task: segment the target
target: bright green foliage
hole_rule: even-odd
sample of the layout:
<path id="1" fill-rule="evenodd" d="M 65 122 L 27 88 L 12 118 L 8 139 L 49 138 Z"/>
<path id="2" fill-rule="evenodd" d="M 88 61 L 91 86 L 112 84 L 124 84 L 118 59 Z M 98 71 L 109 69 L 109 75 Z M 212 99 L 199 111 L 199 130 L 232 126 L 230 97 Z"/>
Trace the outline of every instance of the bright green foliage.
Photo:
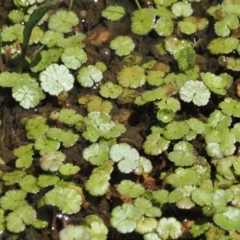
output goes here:
<path id="1" fill-rule="evenodd" d="M 206 129 L 207 131 L 215 129 L 219 129 L 219 130 L 223 128 L 228 128 L 230 125 L 232 121 L 232 118 L 224 114 L 220 111 L 219 110 L 215 110 L 215 111 L 211 113 L 207 121 L 206 125 Z"/>
<path id="2" fill-rule="evenodd" d="M 43 70 L 49 66 L 51 64 L 55 62 L 58 62 L 60 58 L 62 53 L 62 49 L 56 48 L 50 48 L 52 49 L 40 51 L 37 55 L 35 60 L 31 62 L 31 66 L 30 64 L 31 70 L 33 72 L 39 72 Z"/>
<path id="3" fill-rule="evenodd" d="M 87 55 L 82 48 L 78 47 L 67 47 L 69 48 L 65 48 L 61 56 L 61 59 L 65 66 L 71 69 L 77 70 L 76 69 L 78 68 L 84 63 L 87 61 Z"/>
<path id="4" fill-rule="evenodd" d="M 83 117 L 79 114 L 74 109 L 70 109 L 64 108 L 66 109 L 61 109 L 59 113 L 58 120 L 63 123 L 70 125 L 73 125 L 80 121 L 82 121 Z"/>
<path id="5" fill-rule="evenodd" d="M 141 175 L 143 173 L 149 173 L 151 172 L 153 168 L 152 164 L 150 160 L 144 157 L 140 156 L 139 161 L 138 167 L 134 170 L 134 173 L 138 175 Z"/>
<path id="6" fill-rule="evenodd" d="M 231 86 L 233 79 L 230 75 L 226 73 L 222 73 L 221 75 L 217 76 L 211 73 L 207 72 L 208 73 L 202 73 L 200 74 L 203 82 L 211 91 L 220 95 L 224 95 L 226 94 L 226 90 Z"/>
<path id="7" fill-rule="evenodd" d="M 85 46 L 84 43 L 81 42 L 85 39 L 86 35 L 82 33 L 78 33 L 76 34 L 71 36 L 67 38 L 59 39 L 58 43 L 57 41 L 57 46 L 62 48 L 75 47 L 81 47 L 83 48 Z"/>
<path id="8" fill-rule="evenodd" d="M 110 42 L 110 48 L 113 50 L 115 50 L 116 55 L 121 56 L 127 55 L 131 53 L 135 46 L 135 44 L 131 38 L 127 36 L 118 36 Z"/>
<path id="9" fill-rule="evenodd" d="M 236 125 L 235 123 L 233 127 L 230 131 L 233 133 L 234 133 L 235 136 L 237 141 L 239 142 L 240 140 L 240 123 L 236 123 Z"/>
<path id="10" fill-rule="evenodd" d="M 182 231 L 182 227 L 181 223 L 174 218 L 172 217 L 168 218 L 162 218 L 160 219 L 158 224 L 157 231 L 158 234 L 161 239 L 169 239 L 169 237 L 172 239 L 177 239 L 181 236 L 183 232 Z"/>
<path id="11" fill-rule="evenodd" d="M 87 117 L 84 118 L 84 122 L 86 126 L 86 130 L 83 132 L 82 136 L 86 139 L 92 142 L 96 142 L 100 137 L 103 137 L 107 139 L 114 138 L 115 138 L 121 135 L 121 133 L 125 132 L 125 128 L 124 125 L 120 124 L 116 124 L 112 121 L 111 120 L 109 115 L 105 113 L 95 112 L 90 112 Z"/>
<path id="12" fill-rule="evenodd" d="M 13 212 L 9 213 L 7 217 L 6 218 L 7 227 L 8 231 L 15 232 L 13 233 L 18 233 L 24 230 L 25 229 L 25 225 L 31 225 L 34 221 L 36 217 L 36 213 L 34 209 L 30 206 L 28 205 L 24 205 L 16 208 Z"/>
<path id="13" fill-rule="evenodd" d="M 15 170 L 11 172 L 7 172 L 3 175 L 2 180 L 4 181 L 4 185 L 8 186 L 11 185 L 12 185 L 19 182 L 20 179 L 23 178 L 26 173 L 27 172 L 19 170 Z"/>
<path id="14" fill-rule="evenodd" d="M 125 14 L 125 9 L 121 6 L 117 6 L 111 5 L 109 6 L 105 9 L 103 10 L 101 16 L 102 14 L 102 17 L 106 18 L 112 21 L 117 21 L 122 18 Z"/>
<path id="15" fill-rule="evenodd" d="M 153 86 L 158 86 L 162 85 L 164 80 L 163 79 L 163 78 L 165 74 L 164 72 L 160 70 L 155 70 L 157 71 L 148 71 L 146 78 L 147 83 Z"/>
<path id="16" fill-rule="evenodd" d="M 39 192 L 40 189 L 39 188 L 37 185 L 37 181 L 36 177 L 35 177 L 31 175 L 26 175 L 20 180 L 19 184 L 22 190 L 23 190 L 29 193 L 35 193 Z"/>
<path id="17" fill-rule="evenodd" d="M 162 17 L 164 18 L 159 18 L 154 29 L 155 29 L 155 30 L 158 34 L 160 36 L 167 36 L 171 35 L 174 29 L 173 23 L 171 19 L 172 18 Z"/>
<path id="18" fill-rule="evenodd" d="M 148 135 L 146 140 L 143 145 L 143 150 L 144 148 L 145 153 L 152 155 L 158 155 L 162 153 L 163 151 L 167 149 L 170 143 L 170 141 L 169 141 L 162 136 L 158 133 L 154 133 L 154 131 L 152 134 Z"/>
<path id="19" fill-rule="evenodd" d="M 161 121 L 165 123 L 168 123 L 172 121 L 175 115 L 175 114 L 172 110 L 168 109 L 161 109 L 163 110 L 159 110 L 157 113 L 157 118 L 160 122 Z"/>
<path id="20" fill-rule="evenodd" d="M 17 23 L 18 23 L 22 21 L 24 17 L 24 15 L 23 11 L 19 10 L 11 10 L 8 15 L 8 18 L 12 21 L 10 22 Z"/>
<path id="21" fill-rule="evenodd" d="M 209 100 L 210 96 L 210 92 L 207 88 L 202 82 L 190 80 L 191 81 L 187 81 L 180 89 L 180 97 L 183 101 L 187 102 L 191 102 L 192 101 L 195 105 L 199 106 L 203 106 L 207 104 Z"/>
<path id="22" fill-rule="evenodd" d="M 45 96 L 35 79 L 22 79 L 16 83 L 13 87 L 12 89 L 13 95 L 12 93 L 13 98 L 19 102 L 20 106 L 21 106 L 26 109 L 32 108 L 38 105 L 40 101 L 41 100 L 45 98 Z"/>
<path id="23" fill-rule="evenodd" d="M 160 101 L 154 102 L 155 105 L 161 110 L 161 109 L 163 110 L 167 109 L 165 110 L 170 110 L 175 113 L 177 111 L 181 109 L 181 107 L 180 103 L 177 99 L 170 97 L 166 97 L 168 98 L 164 98 Z"/>
<path id="24" fill-rule="evenodd" d="M 196 58 L 194 49 L 190 48 L 185 48 L 181 50 L 175 57 L 178 62 L 178 66 L 181 71 L 184 71 L 193 67 L 195 62 L 195 60 Z"/>
<path id="25" fill-rule="evenodd" d="M 116 144 L 112 146 L 109 152 L 109 156 L 114 162 L 118 162 L 118 167 L 120 171 L 125 173 L 129 173 L 136 169 L 138 167 L 139 163 L 139 159 L 140 157 L 138 151 L 134 148 L 132 148 L 129 144 L 125 143 L 119 143 L 121 144 Z"/>
<path id="26" fill-rule="evenodd" d="M 74 12 L 63 10 L 58 10 L 57 12 L 50 17 L 48 23 L 48 27 L 52 30 L 53 30 L 64 33 L 70 32 L 71 28 L 75 26 L 79 23 L 79 20 L 77 16 Z"/>
<path id="27" fill-rule="evenodd" d="M 57 176 L 53 175 L 40 175 L 38 178 L 37 185 L 42 188 L 48 187 L 49 186 L 54 185 L 60 180 Z"/>
<path id="28" fill-rule="evenodd" d="M 20 206 L 26 205 L 27 203 L 27 201 L 25 200 L 27 193 L 25 191 L 21 190 L 10 190 L 6 192 L 4 196 L 2 196 L 0 200 L 1 208 L 5 210 L 13 210 Z"/>
<path id="29" fill-rule="evenodd" d="M 186 40 L 180 40 L 176 38 L 172 37 L 168 37 L 170 38 L 166 38 L 164 39 L 165 47 L 165 48 L 168 52 L 173 54 L 174 55 L 178 53 L 183 49 L 185 48 L 192 47 L 190 42 L 189 42 Z"/>
<path id="30" fill-rule="evenodd" d="M 181 32 L 186 34 L 189 35 L 195 33 L 197 31 L 197 27 L 194 23 L 190 21 L 184 20 L 185 21 L 180 21 L 178 22 L 178 26 Z"/>
<path id="31" fill-rule="evenodd" d="M 162 213 L 160 209 L 158 207 L 154 207 L 151 202 L 151 201 L 142 197 L 139 197 L 134 200 L 134 205 L 138 208 L 142 215 L 144 215 L 148 217 L 161 217 Z"/>
<path id="32" fill-rule="evenodd" d="M 68 68 L 63 65 L 59 65 L 54 63 L 47 67 L 44 71 L 40 73 L 40 76 L 41 86 L 45 92 L 47 92 L 51 95 L 55 95 L 57 96 L 60 92 L 64 91 L 68 91 L 73 88 L 74 79 L 73 75 L 70 73 Z"/>
<path id="33" fill-rule="evenodd" d="M 67 131 L 63 131 L 62 129 L 58 128 L 50 128 L 46 134 L 49 138 L 60 141 L 64 147 L 70 147 L 74 145 L 78 140 L 79 139 L 79 135 L 74 133 L 73 132 L 71 129 Z"/>
<path id="34" fill-rule="evenodd" d="M 155 15 L 154 11 L 149 8 L 143 8 L 139 10 L 137 10 L 135 11 L 133 16 L 131 20 L 132 20 L 132 23 L 131 28 L 132 32 L 138 35 L 145 35 L 147 34 L 153 29 L 154 25 Z"/>
<path id="35" fill-rule="evenodd" d="M 180 17 L 187 17 L 191 15 L 192 15 L 193 11 L 193 10 L 190 4 L 182 2 L 176 2 L 178 3 L 174 3 L 171 7 L 172 12 L 175 16 Z"/>
<path id="36" fill-rule="evenodd" d="M 45 136 L 43 136 L 39 138 L 35 141 L 34 148 L 37 150 L 39 150 L 39 153 L 41 156 L 45 154 L 46 152 L 51 151 L 56 151 L 58 150 L 60 146 L 60 142 L 58 140 L 54 140 Z"/>
<path id="37" fill-rule="evenodd" d="M 234 153 L 235 149 L 236 149 L 235 145 L 234 145 L 236 141 L 235 136 L 234 134 L 230 132 L 228 128 L 223 128 L 220 130 L 213 130 L 208 133 L 205 138 L 206 142 L 206 149 L 209 156 L 214 157 L 221 158 L 224 156 L 228 156 Z"/>
<path id="38" fill-rule="evenodd" d="M 22 42 L 22 37 L 24 26 L 22 24 L 18 23 L 14 25 L 9 27 L 4 28 L 1 33 L 3 43 L 4 42 L 9 42 L 13 41 L 17 39 L 21 41 L 19 42 Z"/>
<path id="39" fill-rule="evenodd" d="M 136 198 L 143 194 L 145 190 L 144 187 L 141 186 L 141 184 L 135 183 L 133 181 L 129 180 L 123 180 L 117 185 L 117 189 L 121 195 L 130 196 L 128 197 Z"/>
<path id="40" fill-rule="evenodd" d="M 178 121 L 180 122 L 174 121 L 173 121 L 167 125 L 165 130 L 163 134 L 164 137 L 169 140 L 176 140 L 181 138 L 186 134 L 187 134 L 190 129 L 189 125 L 184 121 Z"/>
<path id="41" fill-rule="evenodd" d="M 78 191 L 72 187 L 70 186 L 68 187 L 63 187 L 65 188 L 60 187 L 56 187 L 45 194 L 45 203 L 48 205 L 57 206 L 63 213 L 70 214 L 76 213 L 80 210 L 82 202 L 82 198 Z"/>
<path id="42" fill-rule="evenodd" d="M 226 38 L 216 38 L 214 39 L 208 44 L 207 49 L 213 54 L 227 54 L 232 52 L 236 49 L 239 42 L 240 41 L 236 38 L 232 37 L 228 37 Z"/>
<path id="43" fill-rule="evenodd" d="M 142 234 L 142 235 L 147 233 L 152 232 L 153 232 L 155 228 L 156 229 L 158 223 L 156 219 L 154 218 L 150 218 L 142 216 L 137 220 L 137 225 L 135 229 L 136 232 Z"/>
<path id="44" fill-rule="evenodd" d="M 238 27 L 239 21 L 237 16 L 233 14 L 228 14 L 228 15 L 219 21 L 216 22 L 214 26 L 216 34 L 221 37 L 225 37 L 229 36 L 229 35 L 231 31 L 232 30 Z"/>
<path id="45" fill-rule="evenodd" d="M 103 76 L 102 72 L 96 67 L 92 65 L 88 65 L 87 67 L 84 67 L 79 70 L 77 77 L 78 82 L 84 87 L 91 87 L 96 83 L 100 82 L 102 80 Z"/>
<path id="46" fill-rule="evenodd" d="M 100 86 L 100 90 L 99 92 L 102 97 L 114 99 L 118 98 L 119 95 L 123 92 L 123 88 L 119 85 L 115 84 L 111 82 L 107 82 L 105 83 Z"/>
<path id="47" fill-rule="evenodd" d="M 193 225 L 192 226 L 190 230 L 190 232 L 192 235 L 192 236 L 196 238 L 197 237 L 201 235 L 209 229 L 210 225 L 210 223 L 198 222 Z"/>
<path id="48" fill-rule="evenodd" d="M 64 39 L 64 37 L 63 33 L 51 30 L 47 30 L 49 31 L 45 31 L 40 40 L 41 43 L 45 45 L 47 45 L 48 48 L 52 48 L 54 46 L 60 41 L 62 40 L 60 39 Z"/>
<path id="49" fill-rule="evenodd" d="M 88 232 L 90 235 L 91 239 L 107 240 L 108 229 L 101 218 L 100 218 L 96 215 L 92 214 L 85 217 L 84 221 L 85 223 L 85 227 Z"/>
<path id="50" fill-rule="evenodd" d="M 106 101 L 100 98 L 101 97 L 97 97 L 95 98 L 94 98 L 87 103 L 87 108 L 88 112 L 94 112 L 98 111 L 96 112 L 106 113 L 110 113 L 113 108 L 113 106 L 111 102 L 110 101 Z"/>
<path id="51" fill-rule="evenodd" d="M 46 152 L 40 159 L 40 164 L 41 168 L 45 171 L 49 171 L 54 172 L 58 170 L 62 163 L 65 159 L 66 157 L 62 152 L 56 151 L 48 151 L 50 152 Z"/>
<path id="52" fill-rule="evenodd" d="M 194 154 L 193 151 L 193 147 L 190 143 L 183 141 L 181 141 L 174 145 L 174 151 L 169 153 L 168 156 L 169 160 L 173 161 L 176 166 L 188 166 L 193 165 L 197 158 Z"/>
<path id="53" fill-rule="evenodd" d="M 142 67 L 138 66 L 133 66 L 131 67 L 122 69 L 120 73 L 118 74 L 117 78 L 118 82 L 122 87 L 129 88 L 135 88 L 140 87 L 145 84 L 146 80 L 145 71 Z"/>
<path id="54" fill-rule="evenodd" d="M 93 196 L 101 196 L 105 194 L 107 192 L 110 185 L 109 181 L 110 179 L 110 175 L 113 170 L 113 162 L 109 160 L 107 161 L 106 161 L 100 166 L 95 168 L 92 173 L 90 177 L 86 183 L 85 187 L 88 192 Z"/>
<path id="55" fill-rule="evenodd" d="M 67 164 L 63 164 L 58 168 L 60 169 L 58 169 L 61 174 L 65 176 L 67 176 L 75 174 L 80 170 L 80 167 L 76 166 L 75 166 L 71 163 L 65 163 Z"/>
<path id="56" fill-rule="evenodd" d="M 83 158 L 88 161 L 91 162 L 92 165 L 101 165 L 104 161 L 108 160 L 108 155 L 109 147 L 104 143 L 94 143 L 89 146 L 89 147 L 84 149 L 83 152 Z"/>
<path id="57" fill-rule="evenodd" d="M 226 67 L 228 69 L 235 71 L 240 71 L 240 59 L 236 59 L 232 57 L 228 57 L 222 56 L 221 58 L 220 56 L 218 60 L 219 64 L 220 65 Z M 237 50 L 239 54 L 240 50 L 239 46 L 238 45 L 238 49 Z"/>
<path id="58" fill-rule="evenodd" d="M 60 240 L 89 240 L 91 239 L 89 234 L 85 227 L 83 226 L 75 226 L 70 224 L 68 225 L 62 229 L 59 233 Z"/>
<path id="59" fill-rule="evenodd" d="M 232 231 L 232 230 L 236 230 L 239 231 L 240 217 L 240 210 L 237 208 L 229 206 L 230 207 L 226 207 L 226 209 L 222 212 L 215 214 L 213 218 L 214 222 L 222 228 L 222 229 Z"/>
<path id="60" fill-rule="evenodd" d="M 114 208 L 111 214 L 111 218 L 110 221 L 111 225 L 117 229 L 120 233 L 128 233 L 133 231 L 136 227 L 136 220 L 140 219 L 141 213 L 138 208 L 133 205 L 129 203 L 125 203 L 121 206 L 118 206 Z"/>
<path id="61" fill-rule="evenodd" d="M 17 83 L 21 78 L 22 80 L 23 75 L 17 73 L 11 72 L 13 73 L 7 72 L 4 72 L 0 73 L 0 86 L 3 87 L 12 87 L 17 84 Z"/>
<path id="62" fill-rule="evenodd" d="M 13 150 L 14 157 L 15 156 L 19 158 L 16 161 L 15 166 L 18 168 L 22 168 L 26 169 L 30 167 L 32 164 L 33 148 L 32 150 L 33 146 L 32 144 L 29 144 L 22 146 Z"/>
<path id="63" fill-rule="evenodd" d="M 167 182 L 172 185 L 176 187 L 187 185 L 200 185 L 204 178 L 209 178 L 209 174 L 210 170 L 208 165 L 207 164 L 206 160 L 205 159 L 205 166 L 197 165 L 192 166 L 194 167 L 188 168 L 182 168 L 180 167 L 176 169 L 174 173 L 170 174 L 167 178 Z"/>
<path id="64" fill-rule="evenodd" d="M 221 108 L 223 113 L 229 116 L 240 117 L 240 104 L 237 100 L 227 97 L 219 104 L 220 109 Z"/>

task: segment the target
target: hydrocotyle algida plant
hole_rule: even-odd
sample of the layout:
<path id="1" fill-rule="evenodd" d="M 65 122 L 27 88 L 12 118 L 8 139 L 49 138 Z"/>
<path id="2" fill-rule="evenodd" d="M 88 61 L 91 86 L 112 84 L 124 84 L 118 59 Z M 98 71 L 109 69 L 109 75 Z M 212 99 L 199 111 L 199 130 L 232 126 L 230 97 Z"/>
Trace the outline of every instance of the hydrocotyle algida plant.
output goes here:
<path id="1" fill-rule="evenodd" d="M 239 145 L 240 137 L 240 113 L 238 73 L 240 69 L 239 55 L 240 51 L 239 34 L 240 0 L 200 1 L 163 0 L 124 2 L 109 1 L 107 7 L 99 1 L 79 2 L 32 0 L 26 1 L 14 0 L 1 31 L 0 91 L 7 96 L 5 102 L 0 99 L 5 108 L 17 109 L 22 114 L 14 115 L 15 121 L 2 115 L 1 124 L 1 163 L 0 229 L 3 238 L 12 239 L 23 238 L 68 239 L 141 239 L 150 240 L 173 239 L 240 239 L 240 187 L 239 183 L 240 169 Z M 21 130 L 21 143 L 16 146 L 10 145 L 11 157 L 3 153 L 8 131 L 11 126 Z"/>

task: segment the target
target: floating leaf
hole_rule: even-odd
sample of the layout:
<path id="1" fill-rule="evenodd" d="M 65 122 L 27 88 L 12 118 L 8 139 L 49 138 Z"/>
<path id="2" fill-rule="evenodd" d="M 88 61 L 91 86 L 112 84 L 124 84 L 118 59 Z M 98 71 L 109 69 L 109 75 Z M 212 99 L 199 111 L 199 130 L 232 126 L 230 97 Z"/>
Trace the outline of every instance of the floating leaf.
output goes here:
<path id="1" fill-rule="evenodd" d="M 141 86 L 145 84 L 146 80 L 145 71 L 142 67 L 136 66 L 131 66 L 133 67 L 125 68 L 118 74 L 117 78 L 118 82 L 122 87 L 129 88 L 136 88 Z"/>
<path id="2" fill-rule="evenodd" d="M 22 190 L 23 190 L 30 193 L 35 193 L 39 192 L 40 189 L 39 188 L 37 185 L 37 181 L 36 177 L 35 177 L 31 175 L 26 175 L 20 180 L 19 184 Z"/>
<path id="3" fill-rule="evenodd" d="M 229 116 L 240 117 L 240 104 L 237 100 L 227 97 L 219 104 L 220 109 L 221 108 L 223 113 Z"/>
<path id="4" fill-rule="evenodd" d="M 116 55 L 121 56 L 127 55 L 131 53 L 135 46 L 135 44 L 131 38 L 127 36 L 118 36 L 110 42 L 110 48 L 114 50 L 115 50 Z"/>
<path id="5" fill-rule="evenodd" d="M 32 108 L 38 105 L 40 101 L 41 100 L 45 98 L 45 96 L 38 84 L 35 80 L 31 79 L 22 79 L 15 84 L 12 89 L 13 94 L 12 95 L 15 100 L 19 101 L 19 103 L 23 108 L 27 109 Z"/>
<path id="6" fill-rule="evenodd" d="M 121 195 L 130 196 L 128 197 L 136 198 L 143 194 L 145 190 L 144 187 L 141 186 L 141 184 L 135 183 L 130 180 L 123 180 L 117 185 L 117 189 Z"/>
<path id="7" fill-rule="evenodd" d="M 222 229 L 230 231 L 236 230 L 237 231 L 239 230 L 240 218 L 240 210 L 237 208 L 236 208 L 229 206 L 230 207 L 226 207 L 226 209 L 222 212 L 215 214 L 213 218 L 214 222 L 222 228 Z"/>
<path id="8" fill-rule="evenodd" d="M 235 144 L 236 141 L 235 136 L 232 132 L 230 132 L 228 128 L 224 128 L 220 130 L 213 130 L 208 133 L 205 138 L 206 142 L 206 149 L 209 156 L 214 157 L 221 158 L 224 156 L 228 156 L 233 154 L 236 148 L 234 144 Z"/>
<path id="9" fill-rule="evenodd" d="M 49 186 L 54 185 L 61 180 L 56 176 L 54 175 L 40 175 L 38 178 L 37 185 L 42 188 L 45 188 Z"/>
<path id="10" fill-rule="evenodd" d="M 141 35 L 145 35 L 150 32 L 153 28 L 154 27 L 155 15 L 154 11 L 149 8 L 142 8 L 142 9 L 134 11 L 134 14 L 131 20 L 132 22 L 131 29 L 134 34 Z"/>
<path id="11" fill-rule="evenodd" d="M 26 191 L 20 190 L 8 190 L 5 194 L 5 195 L 1 197 L 0 201 L 1 205 L 1 208 L 5 210 L 13 210 L 20 206 L 26 205 L 27 203 L 27 201 L 25 199 L 27 194 Z"/>
<path id="12" fill-rule="evenodd" d="M 106 144 L 102 143 L 94 143 L 89 146 L 89 147 L 84 149 L 83 152 L 83 158 L 90 162 L 94 165 L 101 165 L 104 161 L 108 160 L 108 154 L 109 148 Z"/>
<path id="13" fill-rule="evenodd" d="M 71 69 L 77 70 L 76 69 L 78 68 L 84 63 L 87 61 L 87 55 L 82 48 L 78 47 L 67 47 L 69 48 L 65 48 L 61 56 L 61 59 L 65 66 Z"/>
<path id="14" fill-rule="evenodd" d="M 66 157 L 62 152 L 56 151 L 48 151 L 50 152 L 46 152 L 40 159 L 40 164 L 41 168 L 45 171 L 49 171 L 54 172 L 58 170 L 62 163 L 65 159 Z"/>
<path id="15" fill-rule="evenodd" d="M 28 225 L 32 224 L 36 217 L 36 213 L 34 209 L 31 206 L 27 205 L 23 205 L 25 206 L 20 206 L 13 211 L 14 212 L 9 213 L 7 217 L 6 216 L 7 229 L 11 232 L 18 233 L 24 230 L 25 228 L 25 224 Z"/>
<path id="16" fill-rule="evenodd" d="M 188 166 L 193 165 L 197 158 L 193 153 L 193 147 L 190 143 L 183 141 L 181 141 L 174 145 L 174 151 L 169 153 L 168 156 L 169 160 L 171 160 L 177 166 Z"/>
<path id="17" fill-rule="evenodd" d="M 228 15 L 219 21 L 216 22 L 214 26 L 215 32 L 218 36 L 223 37 L 228 37 L 231 31 L 232 30 L 238 27 L 239 21 L 237 16 L 233 14 L 228 14 Z"/>
<path id="18" fill-rule="evenodd" d="M 167 36 L 171 35 L 174 29 L 174 26 L 172 21 L 171 18 L 163 17 L 164 18 L 159 18 L 157 22 L 156 23 L 154 30 L 158 33 L 159 36 Z"/>
<path id="19" fill-rule="evenodd" d="M 192 15 L 193 11 L 192 7 L 191 6 L 189 3 L 181 2 L 176 2 L 178 3 L 174 3 L 171 7 L 172 12 L 175 16 L 180 17 L 187 17 L 191 15 Z"/>
<path id="20" fill-rule="evenodd" d="M 79 70 L 77 77 L 78 82 L 84 87 L 91 87 L 96 83 L 100 82 L 102 80 L 103 76 L 102 72 L 96 67 L 92 65 L 88 65 L 87 67 L 84 67 Z"/>
<path id="21" fill-rule="evenodd" d="M 116 99 L 123 91 L 123 89 L 120 85 L 114 84 L 111 82 L 107 82 L 103 84 L 100 87 L 100 92 L 99 90 L 100 95 L 106 98 Z"/>
<path id="22" fill-rule="evenodd" d="M 226 38 L 216 38 L 214 39 L 208 44 L 207 49 L 213 54 L 227 54 L 232 52 L 236 49 L 239 42 L 240 41 L 236 38 L 232 37 L 228 37 Z"/>
<path id="23" fill-rule="evenodd" d="M 210 96 L 210 92 L 202 82 L 190 80 L 191 81 L 187 81 L 180 89 L 180 97 L 183 101 L 188 102 L 193 101 L 194 104 L 198 106 L 203 106 L 207 104 L 209 100 Z"/>
<path id="24" fill-rule="evenodd" d="M 121 6 L 115 6 L 111 5 L 109 6 L 105 9 L 103 10 L 101 16 L 102 14 L 102 17 L 106 18 L 112 21 L 117 21 L 121 19 L 125 14 L 125 9 Z"/>
<path id="25" fill-rule="evenodd" d="M 202 73 L 200 74 L 203 82 L 209 89 L 215 93 L 222 95 L 224 95 L 226 94 L 226 90 L 231 86 L 233 79 L 229 74 L 225 73 L 221 74 L 222 75 L 217 76 L 211 73 L 207 72 L 208 73 Z"/>
<path id="26" fill-rule="evenodd" d="M 60 92 L 64 91 L 68 91 L 73 88 L 74 79 L 73 75 L 69 72 L 68 68 L 63 65 L 53 64 L 49 66 L 42 72 L 40 74 L 41 87 L 42 87 L 44 91 L 48 92 L 51 95 L 55 95 L 57 96 Z"/>
<path id="27" fill-rule="evenodd" d="M 75 226 L 70 224 L 68 225 L 62 229 L 59 233 L 60 240 L 79 240 L 77 239 L 86 240 L 90 240 L 90 236 L 88 232 L 84 226 Z"/>
<path id="28" fill-rule="evenodd" d="M 65 176 L 73 175 L 79 172 L 80 168 L 81 167 L 75 166 L 71 163 L 67 163 L 65 164 L 61 164 L 58 170 L 59 170 L 60 173 Z"/>
<path id="29" fill-rule="evenodd" d="M 156 229 L 159 236 L 164 239 L 169 239 L 169 237 L 172 239 L 177 239 L 181 236 L 183 232 L 182 231 L 182 227 L 181 223 L 174 218 L 175 217 L 172 217 L 168 218 L 161 218 L 159 221 L 157 229 Z"/>
<path id="30" fill-rule="evenodd" d="M 56 206 L 64 213 L 69 214 L 77 213 L 80 210 L 82 202 L 82 198 L 78 191 L 73 188 L 69 187 L 61 188 L 63 187 L 55 187 L 55 188 L 49 191 L 45 194 L 45 203 L 49 205 Z"/>
<path id="31" fill-rule="evenodd" d="M 79 23 L 79 20 L 76 14 L 77 13 L 71 12 L 73 11 L 68 11 L 60 9 L 61 10 L 59 10 L 49 18 L 48 25 L 49 29 L 64 33 L 70 32 L 71 28 Z"/>
<path id="32" fill-rule="evenodd" d="M 111 213 L 111 217 L 110 221 L 112 226 L 116 228 L 120 233 L 126 233 L 133 232 L 133 231 L 136 227 L 136 220 L 138 220 L 140 218 L 141 214 L 139 210 L 134 205 L 127 203 L 125 203 L 121 206 L 119 206 L 115 207 Z"/>

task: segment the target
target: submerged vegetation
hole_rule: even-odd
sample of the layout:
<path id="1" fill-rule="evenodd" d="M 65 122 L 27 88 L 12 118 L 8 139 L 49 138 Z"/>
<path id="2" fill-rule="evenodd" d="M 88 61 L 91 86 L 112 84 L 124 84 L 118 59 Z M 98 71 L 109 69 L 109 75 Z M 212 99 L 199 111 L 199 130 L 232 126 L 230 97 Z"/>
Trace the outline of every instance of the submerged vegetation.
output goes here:
<path id="1" fill-rule="evenodd" d="M 0 239 L 57 239 L 64 240 L 79 239 L 83 240 L 128 239 L 160 240 L 165 239 L 240 239 L 240 159 L 239 155 L 240 129 L 239 119 L 240 115 L 240 89 L 238 73 L 240 69 L 240 49 L 239 36 L 240 0 L 211 1 L 203 0 L 101 1 L 16 0 L 0 3 L 0 9 L 6 16 L 1 23 L 0 90 L 1 94 L 0 131 Z"/>

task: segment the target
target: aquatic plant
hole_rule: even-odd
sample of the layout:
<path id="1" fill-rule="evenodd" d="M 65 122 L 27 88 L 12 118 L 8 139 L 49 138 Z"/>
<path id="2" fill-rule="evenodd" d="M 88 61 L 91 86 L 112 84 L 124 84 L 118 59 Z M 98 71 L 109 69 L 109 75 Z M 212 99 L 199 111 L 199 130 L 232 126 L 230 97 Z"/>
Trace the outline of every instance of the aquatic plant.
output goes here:
<path id="1" fill-rule="evenodd" d="M 198 238 L 205 239 L 239 239 L 239 226 L 240 193 L 239 189 L 240 159 L 237 154 L 239 149 L 240 131 L 239 83 L 236 77 L 240 68 L 239 58 L 239 1 L 225 0 L 214 6 L 206 2 L 206 15 L 202 16 L 198 9 L 203 10 L 201 0 L 182 1 L 178 0 L 153 0 L 150 8 L 147 1 L 110 5 L 105 8 L 95 1 L 89 8 L 77 10 L 83 3 L 39 0 L 13 0 L 16 8 L 9 11 L 8 20 L 1 31 L 0 86 L 4 96 L 0 100 L 4 110 L 11 106 L 11 110 L 1 115 L 0 174 L 1 179 L 0 214 L 0 228 L 5 238 L 40 236 L 45 230 L 49 236 L 62 239 L 107 239 L 117 235 L 131 237 L 133 233 L 144 240 Z M 93 4 L 99 5 L 99 11 L 92 19 L 91 10 Z M 26 110 L 21 112 L 21 122 L 16 122 L 19 118 L 15 109 L 20 109 L 18 105 Z M 95 22 L 102 21 L 104 30 Z"/>

